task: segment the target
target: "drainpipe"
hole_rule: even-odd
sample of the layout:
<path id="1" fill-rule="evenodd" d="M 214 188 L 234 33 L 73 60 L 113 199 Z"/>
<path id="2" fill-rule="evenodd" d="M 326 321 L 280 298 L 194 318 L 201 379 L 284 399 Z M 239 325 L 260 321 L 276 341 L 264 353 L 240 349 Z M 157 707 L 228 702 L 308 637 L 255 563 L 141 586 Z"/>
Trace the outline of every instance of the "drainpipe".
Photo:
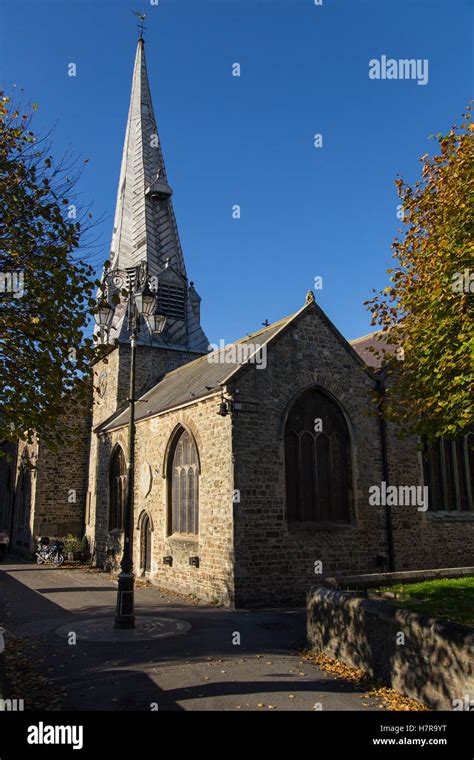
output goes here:
<path id="1" fill-rule="evenodd" d="M 381 444 L 382 462 L 382 468 L 383 478 L 388 489 L 389 483 L 389 473 L 387 449 L 387 444 L 386 425 L 383 411 L 385 392 L 385 387 L 382 377 L 378 377 L 376 381 L 376 389 L 381 398 L 379 404 L 378 413 Z M 387 504 L 385 507 L 387 544 L 389 560 L 389 568 L 390 572 L 395 572 L 395 550 L 394 546 L 391 507 Z"/>

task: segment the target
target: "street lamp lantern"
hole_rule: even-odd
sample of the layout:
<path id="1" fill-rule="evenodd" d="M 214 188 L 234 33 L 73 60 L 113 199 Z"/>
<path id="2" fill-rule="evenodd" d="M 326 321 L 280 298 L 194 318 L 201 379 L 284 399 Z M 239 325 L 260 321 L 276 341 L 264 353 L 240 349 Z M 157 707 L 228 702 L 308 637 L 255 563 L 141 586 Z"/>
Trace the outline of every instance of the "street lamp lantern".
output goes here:
<path id="1" fill-rule="evenodd" d="M 98 326 L 102 328 L 109 328 L 113 318 L 114 312 L 114 308 L 103 298 L 99 301 L 97 310 L 94 314 L 94 318 Z"/>
<path id="2" fill-rule="evenodd" d="M 144 286 L 135 291 L 133 296 L 138 313 L 146 317 L 152 315 L 156 305 L 156 296 L 151 290 L 147 281 Z"/>
<path id="3" fill-rule="evenodd" d="M 166 323 L 167 317 L 164 315 L 156 312 L 146 317 L 149 327 L 152 333 L 157 334 L 161 334 L 164 330 Z"/>

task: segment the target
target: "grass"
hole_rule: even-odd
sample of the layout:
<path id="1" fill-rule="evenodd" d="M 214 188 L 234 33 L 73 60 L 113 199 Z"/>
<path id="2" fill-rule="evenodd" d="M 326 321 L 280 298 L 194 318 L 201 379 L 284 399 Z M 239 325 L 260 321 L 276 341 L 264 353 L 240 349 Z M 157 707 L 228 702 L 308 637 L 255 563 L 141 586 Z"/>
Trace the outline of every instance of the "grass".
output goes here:
<path id="1" fill-rule="evenodd" d="M 392 604 L 412 611 L 474 627 L 474 576 L 452 579 L 439 579 L 408 584 L 399 584 L 378 589 L 379 592 L 390 592 L 397 595 L 396 599 L 390 600 Z"/>

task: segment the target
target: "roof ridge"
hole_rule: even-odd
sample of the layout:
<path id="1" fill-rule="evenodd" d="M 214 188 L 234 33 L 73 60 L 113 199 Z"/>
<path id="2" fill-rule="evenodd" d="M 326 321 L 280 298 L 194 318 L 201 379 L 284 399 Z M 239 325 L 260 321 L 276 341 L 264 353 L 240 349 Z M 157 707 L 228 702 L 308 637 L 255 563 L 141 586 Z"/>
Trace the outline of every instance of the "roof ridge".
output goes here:
<path id="1" fill-rule="evenodd" d="M 297 312 L 291 314 L 274 322 L 269 325 L 267 325 L 261 329 L 256 331 L 252 333 L 248 333 L 245 337 L 240 338 L 226 345 L 226 347 L 231 346 L 257 336 L 268 331 L 272 328 L 289 320 L 294 317 Z M 217 350 L 223 350 L 222 348 Z"/>

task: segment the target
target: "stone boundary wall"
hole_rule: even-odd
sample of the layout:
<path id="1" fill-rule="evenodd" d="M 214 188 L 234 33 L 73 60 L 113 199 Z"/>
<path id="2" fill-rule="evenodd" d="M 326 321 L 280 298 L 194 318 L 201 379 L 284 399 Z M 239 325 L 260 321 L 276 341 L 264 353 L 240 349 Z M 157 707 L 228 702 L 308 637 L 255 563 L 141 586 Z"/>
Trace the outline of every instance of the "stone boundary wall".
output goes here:
<path id="1" fill-rule="evenodd" d="M 387 602 L 355 597 L 348 594 L 319 586 L 311 589 L 307 598 L 307 635 L 310 648 L 339 660 L 351 667 L 363 669 L 375 678 L 380 678 L 399 692 L 416 699 L 437 710 L 463 709 L 460 704 L 474 704 L 474 631 L 468 627 L 431 618 L 397 608 Z M 404 633 L 404 644 L 397 643 L 401 638 L 400 633 Z"/>
<path id="2" fill-rule="evenodd" d="M 465 577 L 474 577 L 474 567 L 458 567 L 456 568 L 444 568 L 428 570 L 417 570 L 397 572 L 377 573 L 364 574 L 351 576 L 344 576 L 324 579 L 323 585 L 339 590 L 362 589 L 368 589 L 400 584 L 401 583 L 416 583 L 438 579 L 449 579 Z"/>

